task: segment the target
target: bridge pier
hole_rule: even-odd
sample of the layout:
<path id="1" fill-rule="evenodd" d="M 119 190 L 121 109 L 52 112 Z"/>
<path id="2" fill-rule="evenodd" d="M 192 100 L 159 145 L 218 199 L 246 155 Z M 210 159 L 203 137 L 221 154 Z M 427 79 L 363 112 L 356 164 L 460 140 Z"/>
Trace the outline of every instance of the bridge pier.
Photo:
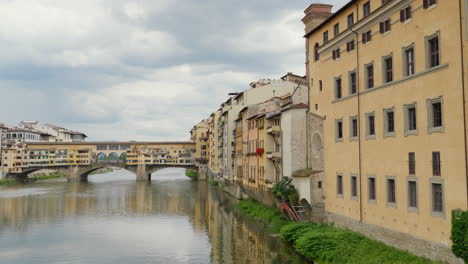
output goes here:
<path id="1" fill-rule="evenodd" d="M 81 176 L 81 174 L 79 166 L 70 166 L 68 167 L 67 180 L 69 182 L 75 182 L 82 181 Z"/>
<path id="2" fill-rule="evenodd" d="M 138 165 L 137 164 L 136 171 L 136 180 L 139 181 L 151 181 L 151 172 L 148 172 L 147 169 L 146 165 L 142 164 Z"/>

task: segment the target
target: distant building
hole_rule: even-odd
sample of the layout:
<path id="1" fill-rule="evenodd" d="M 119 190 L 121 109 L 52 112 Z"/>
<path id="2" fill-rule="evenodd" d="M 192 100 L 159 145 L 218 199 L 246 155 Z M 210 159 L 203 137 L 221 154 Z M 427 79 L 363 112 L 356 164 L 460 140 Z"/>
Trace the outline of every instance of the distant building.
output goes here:
<path id="1" fill-rule="evenodd" d="M 75 131 L 72 131 L 68 129 L 54 125 L 45 123 L 41 123 L 38 121 L 22 121 L 18 123 L 18 127 L 24 129 L 38 131 L 50 135 L 47 139 L 47 141 L 52 142 L 80 142 L 85 140 L 87 136 L 83 133 Z"/>

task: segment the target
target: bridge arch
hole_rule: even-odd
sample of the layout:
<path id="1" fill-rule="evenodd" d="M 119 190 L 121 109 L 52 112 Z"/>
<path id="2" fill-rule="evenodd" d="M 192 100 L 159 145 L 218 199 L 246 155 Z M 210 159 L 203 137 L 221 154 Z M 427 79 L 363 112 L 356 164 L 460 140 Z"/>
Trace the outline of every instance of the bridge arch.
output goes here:
<path id="1" fill-rule="evenodd" d="M 98 156 L 96 156 L 98 161 L 104 160 L 108 160 L 108 159 L 107 155 L 103 152 L 101 152 L 96 155 Z"/>
<path id="2" fill-rule="evenodd" d="M 124 152 L 120 155 L 120 159 L 123 161 L 126 161 L 127 155 L 127 154 L 128 153 Z"/>
<path id="3" fill-rule="evenodd" d="M 115 160 L 113 161 L 117 160 L 120 160 L 120 155 L 115 152 L 113 152 L 108 155 L 108 160 Z"/>

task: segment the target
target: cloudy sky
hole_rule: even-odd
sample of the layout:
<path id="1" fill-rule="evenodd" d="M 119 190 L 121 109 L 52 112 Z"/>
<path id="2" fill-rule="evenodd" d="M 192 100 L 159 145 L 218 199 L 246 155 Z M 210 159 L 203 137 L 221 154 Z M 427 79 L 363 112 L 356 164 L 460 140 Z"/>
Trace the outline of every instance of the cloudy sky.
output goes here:
<path id="1" fill-rule="evenodd" d="M 250 82 L 265 78 L 278 78 L 290 71 L 302 75 L 305 71 L 304 66 L 303 11 L 313 1 L 307 0 L 131 0 L 0 0 L 0 121 L 12 126 L 21 120 L 38 120 L 85 132 L 91 140 L 187 140 L 190 127 L 217 109 L 228 93 L 247 89 Z M 337 9 L 348 0 L 322 1 L 313 2 L 332 3 Z"/>

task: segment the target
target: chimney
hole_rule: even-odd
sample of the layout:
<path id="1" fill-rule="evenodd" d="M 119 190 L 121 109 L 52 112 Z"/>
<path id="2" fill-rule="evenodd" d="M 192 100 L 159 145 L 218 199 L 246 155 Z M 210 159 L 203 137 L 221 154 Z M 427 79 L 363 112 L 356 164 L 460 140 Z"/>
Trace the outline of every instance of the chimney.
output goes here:
<path id="1" fill-rule="evenodd" d="M 306 27 L 305 26 L 305 31 L 306 35 L 308 33 L 320 24 L 333 13 L 331 11 L 333 7 L 332 5 L 325 4 L 313 3 L 304 11 L 305 15 L 305 16 L 302 20 Z"/>

